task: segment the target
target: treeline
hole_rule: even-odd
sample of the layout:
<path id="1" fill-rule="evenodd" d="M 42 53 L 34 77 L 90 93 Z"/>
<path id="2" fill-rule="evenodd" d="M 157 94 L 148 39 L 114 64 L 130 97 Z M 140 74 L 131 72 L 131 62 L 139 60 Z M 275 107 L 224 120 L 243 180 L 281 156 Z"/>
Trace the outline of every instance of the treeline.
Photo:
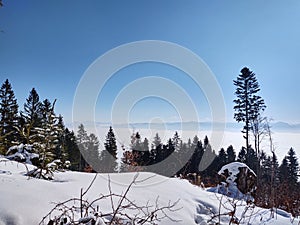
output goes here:
<path id="1" fill-rule="evenodd" d="M 48 164 L 55 160 L 59 160 L 63 165 L 65 162 L 72 163 L 67 166 L 74 170 L 79 170 L 80 168 L 79 160 L 80 156 L 80 152 L 76 142 L 76 140 L 74 132 L 65 127 L 62 115 L 56 115 L 54 110 L 56 99 L 52 102 L 48 99 L 41 101 L 37 92 L 34 87 L 30 92 L 24 104 L 23 108 L 19 111 L 19 106 L 10 82 L 6 79 L 0 90 L 0 154 L 4 155 L 9 154 L 14 154 L 20 161 L 25 160 L 25 151 L 28 153 L 35 153 L 35 155 L 31 155 L 33 163 L 37 166 L 44 169 L 46 168 Z M 12 148 L 12 146 L 20 146 L 24 146 L 19 148 Z"/>
<path id="2" fill-rule="evenodd" d="M 193 140 L 189 139 L 186 143 L 182 141 L 177 132 L 165 144 L 161 143 L 161 139 L 157 133 L 151 144 L 151 149 L 148 148 L 149 141 L 145 137 L 143 141 L 138 132 L 131 136 L 131 145 L 130 149 L 124 150 L 121 167 L 121 172 L 128 171 L 146 171 L 155 172 L 163 175 L 180 177 L 188 179 L 196 185 L 215 186 L 221 181 L 218 172 L 224 165 L 233 162 L 243 162 L 257 174 L 257 188 L 255 194 L 255 204 L 261 207 L 278 209 L 283 209 L 293 214 L 293 216 L 300 216 L 300 195 L 299 190 L 300 186 L 299 177 L 299 163 L 294 149 L 290 148 L 280 164 L 274 151 L 269 155 L 265 152 L 261 150 L 259 155 L 250 145 L 248 148 L 243 147 L 237 153 L 231 144 L 226 150 L 222 148 L 216 153 L 212 149 L 207 136 L 202 142 L 196 135 Z M 162 161 L 170 160 L 161 166 L 156 164 Z M 156 166 L 151 168 L 154 163 Z"/>
<path id="3" fill-rule="evenodd" d="M 280 208 L 290 212 L 297 216 L 300 215 L 300 195 L 298 191 L 300 187 L 299 179 L 299 164 L 295 152 L 292 148 L 288 151 L 287 155 L 279 165 L 275 151 L 271 150 L 271 156 L 260 149 L 259 144 L 263 129 L 258 129 L 256 142 L 253 149 L 247 140 L 248 147 L 242 149 L 237 153 L 231 145 L 226 149 L 221 149 L 216 153 L 212 148 L 207 137 L 202 141 L 196 136 L 186 142 L 182 140 L 177 132 L 164 144 L 157 133 L 152 141 L 142 137 L 138 132 L 132 134 L 130 146 L 118 149 L 114 132 L 110 126 L 104 144 L 104 149 L 100 149 L 100 144 L 95 134 L 88 134 L 83 125 L 78 126 L 77 134 L 65 127 L 62 115 L 56 115 L 54 108 L 56 100 L 52 102 L 47 99 L 40 101 L 37 91 L 33 88 L 30 92 L 22 109 L 20 110 L 11 85 L 7 79 L 2 85 L 0 91 L 0 154 L 13 156 L 17 161 L 25 161 L 29 159 L 39 169 L 32 174 L 37 177 L 42 177 L 43 172 L 52 169 L 55 163 L 54 169 L 69 169 L 78 171 L 95 172 L 116 172 L 139 171 L 149 171 L 168 176 L 177 176 L 189 179 L 194 183 L 209 186 L 215 185 L 219 182 L 217 172 L 225 165 L 231 162 L 238 161 L 247 164 L 257 175 L 257 189 L 255 199 L 257 205 L 269 208 Z M 251 126 L 250 132 L 257 125 L 262 126 L 263 120 L 257 120 L 255 125 Z M 270 127 L 266 125 L 268 133 L 270 136 Z"/>

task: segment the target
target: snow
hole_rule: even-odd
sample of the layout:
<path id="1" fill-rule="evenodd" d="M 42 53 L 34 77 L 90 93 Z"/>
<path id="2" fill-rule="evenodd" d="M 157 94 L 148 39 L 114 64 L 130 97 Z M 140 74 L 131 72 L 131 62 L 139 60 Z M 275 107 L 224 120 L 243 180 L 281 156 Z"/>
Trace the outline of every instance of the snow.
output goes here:
<path id="1" fill-rule="evenodd" d="M 232 181 L 234 181 L 235 180 L 237 175 L 239 172 L 239 168 L 241 168 L 245 167 L 251 172 L 255 175 L 254 171 L 249 168 L 246 164 L 239 162 L 234 162 L 230 163 L 226 165 L 224 165 L 218 173 L 220 175 L 226 170 L 228 170 L 230 174 L 229 180 Z"/>
<path id="2" fill-rule="evenodd" d="M 18 159 L 19 161 L 23 161 L 27 163 L 27 164 L 31 164 L 31 160 L 35 158 L 38 158 L 38 154 L 35 153 L 34 154 L 32 148 L 34 147 L 31 145 L 25 144 L 19 144 L 21 145 L 17 145 L 10 147 L 6 154 L 10 156 L 7 156 L 8 159 L 14 159 L 14 160 Z"/>
<path id="3" fill-rule="evenodd" d="M 8 224 L 13 225 L 38 224 L 47 213 L 54 207 L 56 203 L 64 201 L 74 197 L 79 197 L 81 188 L 86 190 L 96 174 L 81 173 L 68 171 L 55 173 L 55 180 L 49 181 L 25 177 L 26 167 L 22 164 L 2 158 L 0 158 L 0 225 Z M 172 222 L 168 218 L 164 218 L 159 224 L 166 225 L 175 224 L 194 225 L 198 224 L 205 225 L 212 217 L 213 213 L 218 214 L 221 201 L 229 210 L 232 203 L 237 201 L 216 193 L 212 193 L 191 184 L 187 181 L 176 178 L 169 178 L 151 173 L 141 173 L 138 174 L 138 180 L 145 180 L 132 186 L 128 194 L 128 198 L 133 200 L 137 205 L 146 205 L 148 201 L 153 205 L 157 201 L 160 206 L 166 206 L 170 202 L 174 202 L 179 201 L 176 206 L 177 210 L 173 212 L 168 212 L 168 216 L 179 222 Z M 122 194 L 133 179 L 136 173 L 124 173 L 122 174 L 98 174 L 94 183 L 85 198 L 90 201 L 98 197 L 109 193 L 108 182 L 108 175 L 111 181 L 111 189 L 113 193 Z M 276 218 L 270 218 L 270 210 L 255 207 L 248 210 L 248 213 L 253 213 L 251 219 L 241 220 L 242 224 L 258 224 L 298 224 L 299 220 L 291 221 L 290 214 L 280 210 Z M 109 199 L 98 204 L 102 212 L 107 212 L 111 210 L 110 201 Z M 240 218 L 247 204 L 239 200 L 237 211 L 237 217 Z M 229 224 L 229 216 L 224 216 L 220 218 L 221 224 Z M 225 208 L 221 207 L 221 213 L 227 212 Z M 34 169 L 33 165 L 27 165 L 28 169 Z M 212 221 L 219 221 L 218 216 Z"/>
<path id="4" fill-rule="evenodd" d="M 247 171 L 254 174 L 256 177 L 256 175 L 253 170 L 250 169 L 246 164 L 239 162 L 233 162 L 223 166 L 218 173 L 220 175 L 224 175 L 226 170 L 228 171 L 228 177 L 227 177 L 225 182 L 223 182 L 216 187 L 209 188 L 208 191 L 217 193 L 221 194 L 237 199 L 242 199 L 246 201 L 254 201 L 254 200 L 250 193 L 244 194 L 238 189 L 236 181 L 238 175 L 240 171 L 240 168 L 247 168 Z"/>

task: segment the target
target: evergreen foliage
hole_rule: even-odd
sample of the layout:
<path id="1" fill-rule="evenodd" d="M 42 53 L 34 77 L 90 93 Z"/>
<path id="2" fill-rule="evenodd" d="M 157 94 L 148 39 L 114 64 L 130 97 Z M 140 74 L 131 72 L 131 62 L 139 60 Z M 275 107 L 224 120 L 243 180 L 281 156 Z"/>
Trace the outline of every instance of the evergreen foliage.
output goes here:
<path id="1" fill-rule="evenodd" d="M 42 104 L 39 99 L 39 96 L 34 87 L 30 92 L 28 97 L 24 105 L 24 110 L 21 114 L 21 120 L 19 128 L 19 132 L 22 137 L 22 142 L 26 143 L 27 144 L 33 144 L 36 140 L 37 133 L 36 135 L 37 128 L 41 127 L 42 123 Z"/>
<path id="2" fill-rule="evenodd" d="M 5 154 L 8 149 L 15 144 L 18 140 L 18 136 L 16 126 L 17 128 L 18 122 L 18 106 L 17 101 L 15 97 L 14 92 L 11 85 L 8 80 L 7 78 L 4 83 L 2 85 L 0 91 L 0 154 Z"/>
<path id="3" fill-rule="evenodd" d="M 293 185 L 298 183 L 298 179 L 299 167 L 298 158 L 297 160 L 296 154 L 293 148 L 289 148 L 291 149 L 288 151 L 287 161 L 288 159 L 288 174 L 287 178 L 290 184 L 294 184 Z"/>
<path id="4" fill-rule="evenodd" d="M 243 162 L 258 174 L 257 191 L 255 197 L 255 202 L 258 206 L 284 209 L 296 216 L 300 216 L 299 171 L 299 165 L 295 150 L 291 147 L 279 166 L 272 142 L 269 124 L 265 126 L 260 114 L 265 108 L 264 101 L 257 94 L 259 87 L 254 74 L 248 68 L 244 68 L 235 82 L 237 87 L 236 94 L 235 119 L 240 122 L 245 122 L 246 146 L 241 149 L 237 157 L 233 146 L 229 145 L 226 151 L 222 148 L 216 155 L 206 135 L 203 142 L 196 136 L 192 140 L 188 139 L 186 143 L 180 138 L 177 132 L 163 144 L 157 132 L 149 148 L 149 141 L 146 137 L 142 138 L 139 132 L 133 133 L 131 137 L 131 143 L 128 149 L 123 148 L 123 154 L 120 172 L 147 170 L 148 167 L 169 159 L 168 163 L 163 162 L 163 167 L 152 167 L 148 171 L 170 176 L 168 172 L 177 169 L 173 174 L 191 180 L 198 185 L 202 182 L 206 186 L 216 185 L 219 180 L 217 172 L 226 164 L 236 161 Z M 7 154 L 6 158 L 22 162 L 31 163 L 37 167 L 27 174 L 31 176 L 47 179 L 52 179 L 53 171 L 67 169 L 90 172 L 113 172 L 118 171 L 117 154 L 118 156 L 117 142 L 113 128 L 109 128 L 102 151 L 99 155 L 100 144 L 96 135 L 87 133 L 83 124 L 79 125 L 77 135 L 65 127 L 62 115 L 56 116 L 54 109 L 56 100 L 52 103 L 47 98 L 41 103 L 35 88 L 32 89 L 24 105 L 24 109 L 19 116 L 17 101 L 9 81 L 5 80 L 0 89 L 0 154 Z M 258 143 L 265 128 L 269 131 L 271 155 L 259 150 Z M 250 128 L 254 133 L 255 146 L 253 150 L 247 139 Z"/>
<path id="5" fill-rule="evenodd" d="M 79 159 L 79 171 L 83 171 L 88 165 L 84 157 L 87 157 L 88 153 L 89 142 L 89 138 L 86 130 L 83 124 L 80 124 L 78 128 L 76 139 L 78 147 L 81 153 Z"/>
<path id="6" fill-rule="evenodd" d="M 236 159 L 236 154 L 232 145 L 231 145 L 227 148 L 226 152 L 227 156 L 227 163 L 230 163 L 235 161 Z"/>
<path id="7" fill-rule="evenodd" d="M 234 118 L 238 122 L 243 122 L 245 123 L 243 131 L 245 134 L 246 144 L 246 148 L 249 149 L 249 132 L 251 128 L 252 124 L 251 122 L 257 120 L 257 119 L 261 113 L 266 107 L 263 98 L 256 94 L 260 91 L 258 82 L 256 78 L 255 74 L 246 67 L 244 67 L 241 71 L 236 80 L 233 81 L 236 88 L 235 95 L 238 97 L 234 101 L 235 104 L 234 108 L 235 112 L 234 114 Z"/>

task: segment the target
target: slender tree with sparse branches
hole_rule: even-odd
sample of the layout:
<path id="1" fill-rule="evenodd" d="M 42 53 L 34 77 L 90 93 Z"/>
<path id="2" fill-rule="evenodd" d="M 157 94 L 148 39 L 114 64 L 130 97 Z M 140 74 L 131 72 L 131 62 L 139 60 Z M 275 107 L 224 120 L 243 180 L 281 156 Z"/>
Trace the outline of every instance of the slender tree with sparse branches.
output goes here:
<path id="1" fill-rule="evenodd" d="M 243 129 L 243 133 L 245 133 L 246 145 L 246 149 L 248 149 L 250 145 L 249 142 L 249 131 L 251 130 L 253 123 L 251 123 L 259 118 L 261 112 L 265 110 L 266 106 L 262 97 L 257 94 L 260 90 L 259 84 L 256 78 L 255 74 L 246 67 L 244 67 L 241 71 L 236 80 L 233 81 L 236 88 L 235 94 L 237 98 L 233 102 L 235 103 L 234 108 L 235 112 L 234 114 L 234 118 L 238 122 L 244 122 L 245 124 Z"/>

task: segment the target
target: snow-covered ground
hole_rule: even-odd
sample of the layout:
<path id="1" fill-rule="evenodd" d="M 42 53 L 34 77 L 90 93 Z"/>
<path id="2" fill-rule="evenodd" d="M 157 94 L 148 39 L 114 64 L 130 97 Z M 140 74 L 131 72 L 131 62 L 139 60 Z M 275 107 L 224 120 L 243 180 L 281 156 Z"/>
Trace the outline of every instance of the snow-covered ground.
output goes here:
<path id="1" fill-rule="evenodd" d="M 55 173 L 55 179 L 52 181 L 48 181 L 25 177 L 26 167 L 22 164 L 0 158 L 0 225 L 31 225 L 38 224 L 47 213 L 58 203 L 74 197 L 79 197 L 81 188 L 86 189 L 96 174 L 72 172 L 71 171 Z M 168 178 L 158 175 L 150 173 L 139 173 L 138 180 L 147 179 L 144 181 L 132 186 L 127 197 L 139 205 L 146 205 L 149 200 L 149 205 L 155 205 L 156 201 L 159 206 L 165 206 L 173 202 L 179 201 L 175 207 L 177 210 L 167 213 L 169 217 L 177 222 L 165 218 L 159 223 L 164 225 L 177 224 L 191 225 L 196 224 L 206 225 L 210 223 L 206 222 L 219 212 L 220 200 L 228 209 L 221 207 L 221 213 L 230 212 L 231 204 L 232 200 L 221 195 L 209 192 L 199 187 L 192 185 L 185 180 L 181 180 L 176 178 Z M 300 220 L 291 221 L 290 215 L 280 210 L 274 218 L 270 218 L 270 210 L 255 208 L 249 208 L 246 214 L 245 219 L 241 220 L 242 224 L 276 224 L 280 225 L 287 224 L 298 224 Z M 89 202 L 98 197 L 109 193 L 108 182 L 108 174 L 98 174 L 97 178 L 85 197 Z M 112 193 L 123 194 L 135 175 L 135 173 L 122 174 L 110 174 L 111 186 Z M 111 211 L 110 199 L 99 201 L 100 212 L 106 212 Z M 245 203 L 238 202 L 236 217 L 241 219 L 241 215 L 245 208 Z M 220 218 L 221 224 L 229 224 L 229 215 Z M 214 224 L 219 221 L 219 217 L 215 217 Z M 33 168 L 29 164 L 28 169 Z"/>

